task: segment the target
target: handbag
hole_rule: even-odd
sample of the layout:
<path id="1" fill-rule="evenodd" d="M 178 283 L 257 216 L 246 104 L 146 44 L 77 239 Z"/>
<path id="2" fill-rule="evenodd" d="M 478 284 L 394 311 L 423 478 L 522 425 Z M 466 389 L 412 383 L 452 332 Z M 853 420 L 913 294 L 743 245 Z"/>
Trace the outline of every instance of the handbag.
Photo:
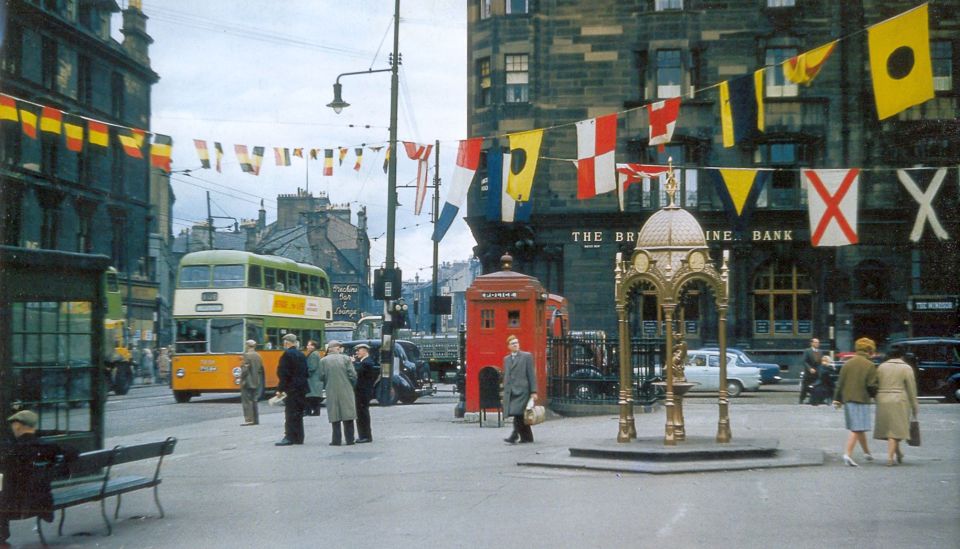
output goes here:
<path id="1" fill-rule="evenodd" d="M 273 395 L 268 401 L 268 406 L 283 406 L 285 403 L 286 394 L 278 392 Z"/>
<path id="2" fill-rule="evenodd" d="M 909 438 L 907 442 L 909 446 L 921 446 L 921 437 L 919 423 L 918 419 L 911 419 L 910 424 L 909 434 Z"/>
<path id="3" fill-rule="evenodd" d="M 542 423 L 545 418 L 545 407 L 534 404 L 534 399 L 531 397 L 524 412 L 523 418 L 526 425 L 536 425 Z"/>

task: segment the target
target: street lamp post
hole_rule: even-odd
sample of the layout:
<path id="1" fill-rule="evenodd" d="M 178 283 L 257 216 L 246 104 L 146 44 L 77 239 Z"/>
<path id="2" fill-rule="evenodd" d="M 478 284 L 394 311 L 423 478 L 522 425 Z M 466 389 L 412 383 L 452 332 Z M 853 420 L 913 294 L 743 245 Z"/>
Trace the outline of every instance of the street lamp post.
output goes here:
<path id="1" fill-rule="evenodd" d="M 343 73 L 338 76 L 334 85 L 334 100 L 327 105 L 337 113 L 349 105 L 342 98 L 342 89 L 339 79 L 344 76 L 391 71 L 389 143 L 390 156 L 388 163 L 388 194 L 386 240 L 386 252 L 384 270 L 387 280 L 394 280 L 392 275 L 396 272 L 395 255 L 395 230 L 397 198 L 396 194 L 397 182 L 396 175 L 397 139 L 399 43 L 399 22 L 400 0 L 395 0 L 393 46 L 391 65 L 390 69 L 382 69 Z M 392 398 L 381 398 L 382 394 L 389 396 L 392 392 L 393 360 L 393 325 L 391 313 L 391 302 L 394 296 L 400 297 L 400 277 L 396 277 L 396 284 L 384 298 L 382 335 L 380 356 L 381 370 L 381 394 L 377 396 L 382 405 L 386 399 L 392 403 Z"/>

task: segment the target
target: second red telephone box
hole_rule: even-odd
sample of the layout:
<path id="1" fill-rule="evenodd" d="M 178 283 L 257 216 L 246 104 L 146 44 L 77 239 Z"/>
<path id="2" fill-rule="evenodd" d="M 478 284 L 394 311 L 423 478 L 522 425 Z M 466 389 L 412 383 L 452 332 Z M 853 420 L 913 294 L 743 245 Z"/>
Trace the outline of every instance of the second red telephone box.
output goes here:
<path id="1" fill-rule="evenodd" d="M 478 412 L 480 408 L 479 374 L 485 367 L 493 367 L 502 373 L 504 357 L 508 354 L 507 337 L 514 334 L 519 340 L 521 350 L 532 353 L 536 374 L 539 405 L 545 399 L 547 378 L 546 369 L 547 326 L 545 319 L 545 310 L 548 294 L 536 278 L 512 271 L 512 258 L 504 255 L 501 271 L 477 277 L 466 292 L 467 312 L 466 348 L 466 412 Z"/>

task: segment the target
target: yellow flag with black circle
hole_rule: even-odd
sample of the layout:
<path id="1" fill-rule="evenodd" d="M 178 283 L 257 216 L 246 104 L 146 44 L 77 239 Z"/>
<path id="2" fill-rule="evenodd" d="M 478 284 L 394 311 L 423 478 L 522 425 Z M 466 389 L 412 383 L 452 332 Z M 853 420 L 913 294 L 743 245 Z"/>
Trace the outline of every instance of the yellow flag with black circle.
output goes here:
<path id="1" fill-rule="evenodd" d="M 934 97 L 933 79 L 929 40 L 928 5 L 924 4 L 914 9 L 872 26 L 868 30 L 868 38 L 870 65 L 878 118 L 882 120 L 892 116 L 912 106 L 920 104 Z"/>
<path id="2" fill-rule="evenodd" d="M 529 201 L 543 134 L 543 129 L 518 133 L 509 134 L 510 157 L 511 159 L 506 191 L 515 201 L 522 202 Z"/>

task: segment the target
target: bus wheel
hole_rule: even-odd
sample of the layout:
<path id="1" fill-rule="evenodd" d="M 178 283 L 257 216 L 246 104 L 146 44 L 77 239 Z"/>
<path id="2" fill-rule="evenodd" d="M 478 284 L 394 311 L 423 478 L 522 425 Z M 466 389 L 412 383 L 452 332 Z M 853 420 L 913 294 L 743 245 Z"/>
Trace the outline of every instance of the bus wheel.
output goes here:
<path id="1" fill-rule="evenodd" d="M 174 398 L 177 403 L 188 403 L 191 399 L 194 394 L 190 391 L 174 391 Z"/>
<path id="2" fill-rule="evenodd" d="M 132 384 L 132 380 L 133 376 L 130 364 L 125 362 L 116 364 L 112 386 L 114 393 L 121 396 L 126 395 L 129 391 Z"/>

